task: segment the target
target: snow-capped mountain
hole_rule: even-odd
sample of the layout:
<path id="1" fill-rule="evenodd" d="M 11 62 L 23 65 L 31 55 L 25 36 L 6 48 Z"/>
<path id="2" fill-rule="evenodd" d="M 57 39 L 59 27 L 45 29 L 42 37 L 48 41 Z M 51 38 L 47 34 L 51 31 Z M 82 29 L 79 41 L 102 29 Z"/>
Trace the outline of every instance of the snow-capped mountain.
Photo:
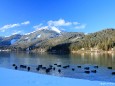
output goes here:
<path id="1" fill-rule="evenodd" d="M 57 28 L 54 26 L 46 26 L 36 29 L 39 30 L 50 30 L 54 31 L 59 34 L 61 34 L 61 31 Z"/>
<path id="2" fill-rule="evenodd" d="M 21 50 L 19 49 L 24 50 L 30 50 L 31 47 L 31 49 L 33 48 L 46 49 L 47 47 L 47 49 L 53 46 L 55 46 L 59 44 L 67 43 L 71 43 L 76 41 L 77 39 L 82 37 L 83 36 L 85 35 L 83 33 L 71 32 L 62 32 L 56 28 L 55 27 L 49 28 L 50 27 L 45 27 L 43 28 L 42 28 L 38 30 L 28 33 L 24 35 L 18 35 L 20 34 L 9 36 L 11 37 L 0 37 L 1 41 L 0 39 L 0 46 L 10 46 L 13 50 L 17 49 Z"/>
<path id="3" fill-rule="evenodd" d="M 38 30 L 28 33 L 24 35 L 18 40 L 13 44 L 11 45 L 15 46 L 28 47 L 32 45 L 36 45 L 36 44 L 41 42 L 47 40 L 60 36 L 61 34 L 53 30 L 49 29 L 43 29 L 45 28 Z"/>

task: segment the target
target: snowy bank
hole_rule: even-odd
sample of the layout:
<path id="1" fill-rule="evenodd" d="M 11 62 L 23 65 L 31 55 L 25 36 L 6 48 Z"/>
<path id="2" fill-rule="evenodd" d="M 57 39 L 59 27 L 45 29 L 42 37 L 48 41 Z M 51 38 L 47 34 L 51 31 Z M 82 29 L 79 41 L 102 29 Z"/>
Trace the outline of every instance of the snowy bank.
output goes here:
<path id="1" fill-rule="evenodd" d="M 8 69 L 2 68 L 0 68 L 0 86 L 101 86 L 105 84 L 106 84 L 107 85 L 106 86 L 108 85 L 107 84 L 111 84 L 115 86 L 115 84 L 113 83 L 108 83 L 97 81 L 92 81 L 79 79 L 75 79 L 69 78 L 59 77 L 47 75 L 40 74 L 28 72 L 15 70 Z"/>

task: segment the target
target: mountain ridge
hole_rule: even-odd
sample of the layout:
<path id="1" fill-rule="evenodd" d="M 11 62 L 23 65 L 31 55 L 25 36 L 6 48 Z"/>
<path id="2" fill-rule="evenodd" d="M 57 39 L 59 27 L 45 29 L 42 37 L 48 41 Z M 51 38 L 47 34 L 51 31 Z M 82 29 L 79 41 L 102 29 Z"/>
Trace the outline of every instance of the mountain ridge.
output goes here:
<path id="1" fill-rule="evenodd" d="M 83 47 L 86 50 L 90 50 L 92 48 L 97 48 L 102 50 L 106 50 L 106 51 L 111 49 L 115 47 L 115 29 L 111 28 L 109 29 L 107 29 L 85 35 L 84 33 L 80 32 L 62 32 L 58 33 L 52 30 L 46 29 L 39 30 L 32 32 L 28 34 L 22 35 L 18 35 L 20 34 L 13 35 L 9 37 L 0 37 L 0 49 L 5 49 L 9 48 L 11 51 L 14 50 L 32 51 L 35 52 L 68 52 L 81 50 Z"/>

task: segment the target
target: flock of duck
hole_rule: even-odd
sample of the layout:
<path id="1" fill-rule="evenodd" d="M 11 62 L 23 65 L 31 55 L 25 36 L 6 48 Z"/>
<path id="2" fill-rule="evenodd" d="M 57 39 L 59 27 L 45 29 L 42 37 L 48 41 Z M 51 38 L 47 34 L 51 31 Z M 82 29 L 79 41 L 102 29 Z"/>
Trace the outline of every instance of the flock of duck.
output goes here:
<path id="1" fill-rule="evenodd" d="M 60 73 L 62 72 L 62 68 L 65 69 L 70 68 L 70 65 L 63 66 L 58 64 L 49 65 L 48 67 L 44 66 L 41 64 L 36 67 L 36 71 L 44 70 L 46 73 L 50 73 L 52 70 L 55 71 L 56 71 L 56 68 L 57 70 L 57 72 Z M 88 74 L 91 73 L 97 73 L 97 68 L 98 70 L 99 66 L 93 66 L 94 69 L 92 70 L 91 71 L 90 67 L 86 66 L 88 67 L 77 66 L 78 69 L 83 68 L 84 69 L 84 73 Z M 17 66 L 16 64 L 12 64 L 12 65 L 16 71 L 18 68 L 27 69 L 27 71 L 30 71 L 31 69 L 31 67 L 25 65 L 21 65 Z M 75 71 L 77 69 L 75 68 L 71 68 L 71 71 Z M 115 72 L 110 73 L 113 75 L 115 75 Z M 107 67 L 108 69 L 112 69 L 112 67 Z M 59 68 L 57 68 L 57 67 L 58 67 Z"/>

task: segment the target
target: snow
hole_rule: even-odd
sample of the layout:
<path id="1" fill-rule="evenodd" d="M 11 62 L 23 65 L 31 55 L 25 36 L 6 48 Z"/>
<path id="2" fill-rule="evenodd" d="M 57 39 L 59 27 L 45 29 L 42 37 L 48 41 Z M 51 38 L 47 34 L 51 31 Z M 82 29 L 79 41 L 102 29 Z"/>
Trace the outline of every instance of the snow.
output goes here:
<path id="1" fill-rule="evenodd" d="M 7 37 L 11 37 L 9 36 L 4 36 Z"/>
<path id="2" fill-rule="evenodd" d="M 52 30 L 58 33 L 62 33 L 61 32 L 57 27 L 53 26 L 43 26 L 45 27 L 41 27 L 37 29 L 38 31 L 43 30 Z"/>
<path id="3" fill-rule="evenodd" d="M 47 75 L 39 74 L 30 72 L 15 70 L 8 69 L 2 68 L 0 68 L 0 86 L 102 86 L 103 84 L 107 86 L 108 84 L 114 86 L 115 84 L 115 83 L 111 83 L 96 81 L 92 81 L 79 79 L 67 78 L 63 77 L 59 77 Z"/>
<path id="4" fill-rule="evenodd" d="M 30 38 L 28 37 L 24 38 L 26 39 Z"/>
<path id="5" fill-rule="evenodd" d="M 13 44 L 18 40 L 16 39 L 12 39 L 11 42 L 11 44 Z"/>
<path id="6" fill-rule="evenodd" d="M 61 32 L 58 28 L 52 26 L 51 29 L 52 30 L 58 33 L 62 33 Z"/>
<path id="7" fill-rule="evenodd" d="M 36 29 L 37 31 L 44 30 L 49 30 L 48 26 L 42 26 L 44 27 L 40 27 Z"/>
<path id="8" fill-rule="evenodd" d="M 36 32 L 37 31 L 32 31 L 34 32 L 27 33 L 24 35 L 29 35 Z"/>
<path id="9" fill-rule="evenodd" d="M 37 35 L 37 38 L 40 38 L 41 36 L 42 35 Z"/>

